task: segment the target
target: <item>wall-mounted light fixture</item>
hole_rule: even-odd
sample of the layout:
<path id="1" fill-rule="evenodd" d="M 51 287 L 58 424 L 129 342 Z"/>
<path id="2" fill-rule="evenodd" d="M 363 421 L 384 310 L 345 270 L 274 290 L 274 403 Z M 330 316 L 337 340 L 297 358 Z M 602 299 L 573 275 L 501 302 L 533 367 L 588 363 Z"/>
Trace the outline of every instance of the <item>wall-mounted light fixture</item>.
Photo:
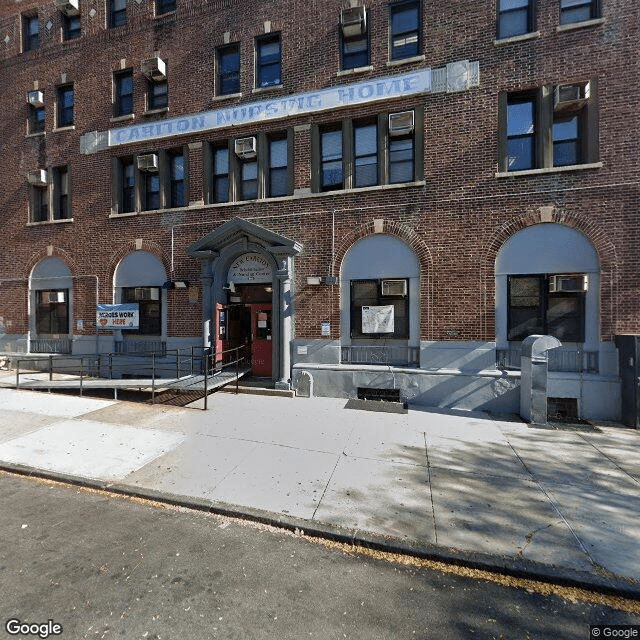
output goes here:
<path id="1" fill-rule="evenodd" d="M 162 286 L 163 289 L 189 289 L 189 282 L 186 280 L 177 280 L 175 281 L 166 281 Z"/>
<path id="2" fill-rule="evenodd" d="M 313 286 L 322 284 L 321 283 L 321 278 L 319 277 L 307 277 L 307 285 L 313 285 Z"/>

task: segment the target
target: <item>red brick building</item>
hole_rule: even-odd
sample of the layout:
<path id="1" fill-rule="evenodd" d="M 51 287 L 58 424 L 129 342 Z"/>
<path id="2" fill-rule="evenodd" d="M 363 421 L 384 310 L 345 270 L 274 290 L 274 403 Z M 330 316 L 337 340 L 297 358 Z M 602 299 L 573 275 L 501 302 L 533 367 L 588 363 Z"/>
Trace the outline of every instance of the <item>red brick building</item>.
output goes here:
<path id="1" fill-rule="evenodd" d="M 11 353 L 163 353 L 168 349 L 250 343 L 255 374 L 305 394 L 351 396 L 359 389 L 396 389 L 401 399 L 425 405 L 510 411 L 518 409 L 519 344 L 529 333 L 551 334 L 564 345 L 551 355 L 550 394 L 583 417 L 620 418 L 621 387 L 615 335 L 640 333 L 638 237 L 637 70 L 640 6 L 631 0 L 486 0 L 482 2 L 399 0 L 301 2 L 297 0 L 67 0 L 3 2 L 0 14 L 4 184 L 0 203 L 4 241 L 0 259 L 0 350 Z M 138 328 L 100 328 L 95 305 L 138 304 Z"/>

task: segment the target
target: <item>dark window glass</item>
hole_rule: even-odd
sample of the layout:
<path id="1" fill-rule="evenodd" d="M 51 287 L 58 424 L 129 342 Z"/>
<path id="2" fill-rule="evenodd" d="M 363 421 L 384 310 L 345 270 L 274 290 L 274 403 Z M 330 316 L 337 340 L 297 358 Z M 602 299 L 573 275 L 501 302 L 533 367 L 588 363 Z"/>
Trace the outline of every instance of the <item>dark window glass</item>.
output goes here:
<path id="1" fill-rule="evenodd" d="M 498 38 L 507 38 L 525 34 L 533 30 L 532 9 L 532 0 L 499 0 L 498 9 Z"/>
<path id="2" fill-rule="evenodd" d="M 35 107 L 30 104 L 29 115 L 29 129 L 30 133 L 37 133 L 45 131 L 45 107 Z"/>
<path id="3" fill-rule="evenodd" d="M 257 87 L 266 87 L 275 86 L 281 84 L 281 50 L 280 35 L 259 38 L 256 43 L 256 62 L 257 70 L 256 77 Z"/>
<path id="4" fill-rule="evenodd" d="M 134 163 L 132 159 L 126 159 L 121 161 L 121 183 L 122 187 L 121 202 L 121 207 L 120 211 L 123 213 L 132 212 L 135 210 L 135 185 L 136 173 Z"/>
<path id="5" fill-rule="evenodd" d="M 405 339 L 409 337 L 409 318 L 408 314 L 409 306 L 408 295 L 398 296 L 383 295 L 382 288 L 382 280 L 356 280 L 351 282 L 351 338 L 388 338 Z M 370 313 L 370 307 L 392 307 L 393 331 L 389 332 L 372 332 L 371 327 L 363 324 L 363 308 L 365 308 L 364 313 Z"/>
<path id="6" fill-rule="evenodd" d="M 185 205 L 185 160 L 183 154 L 178 154 L 170 156 L 170 201 L 171 207 L 180 207 Z"/>
<path id="7" fill-rule="evenodd" d="M 582 160 L 581 129 L 581 117 L 579 113 L 561 118 L 555 117 L 553 124 L 553 162 L 554 166 L 564 166 L 580 164 Z"/>
<path id="8" fill-rule="evenodd" d="M 143 172 L 144 188 L 144 194 L 145 196 L 144 200 L 145 210 L 156 210 L 160 208 L 160 178 L 158 173 Z"/>
<path id="9" fill-rule="evenodd" d="M 241 200 L 248 200 L 257 199 L 258 195 L 258 167 L 257 160 L 246 161 L 241 164 Z"/>
<path id="10" fill-rule="evenodd" d="M 176 0 L 156 0 L 156 15 L 160 15 L 176 10 Z"/>
<path id="11" fill-rule="evenodd" d="M 549 292 L 549 275 L 531 275 L 529 276 L 509 276 L 508 340 L 519 341 L 534 334 L 551 335 L 565 342 L 584 342 L 584 293 L 563 292 L 555 293 Z"/>
<path id="12" fill-rule="evenodd" d="M 598 17 L 598 11 L 597 0 L 560 0 L 560 24 L 569 24 L 593 19 Z"/>
<path id="13" fill-rule="evenodd" d="M 63 18 L 63 34 L 65 40 L 70 40 L 75 39 L 80 37 L 81 33 L 81 19 L 79 14 L 77 15 L 65 15 Z"/>
<path id="14" fill-rule="evenodd" d="M 343 157 L 342 130 L 336 130 L 334 131 L 326 131 L 321 133 L 321 189 L 325 191 L 331 190 L 344 189 Z"/>
<path id="15" fill-rule="evenodd" d="M 420 24 L 419 3 L 416 1 L 395 3 L 390 6 L 391 36 L 391 60 L 397 60 L 416 56 L 420 54 Z"/>
<path id="16" fill-rule="evenodd" d="M 133 74 L 131 70 L 115 75 L 116 91 L 115 116 L 127 115 L 133 113 Z"/>
<path id="17" fill-rule="evenodd" d="M 54 170 L 54 180 L 53 184 L 54 190 L 54 195 L 53 199 L 54 205 L 54 210 L 53 215 L 54 219 L 67 219 L 71 217 L 71 213 L 69 193 L 69 173 L 67 167 L 59 167 Z"/>
<path id="18" fill-rule="evenodd" d="M 48 191 L 46 187 L 33 186 L 33 222 L 40 222 L 47 221 L 49 216 L 48 197 Z"/>
<path id="19" fill-rule="evenodd" d="M 39 19 L 37 15 L 29 15 L 27 16 L 23 16 L 23 47 L 24 51 L 38 50 L 40 42 L 39 37 Z"/>
<path id="20" fill-rule="evenodd" d="M 288 144 L 286 139 L 278 139 L 269 141 L 269 196 L 273 197 L 280 196 L 288 195 Z"/>
<path id="21" fill-rule="evenodd" d="M 117 27 L 126 24 L 127 20 L 127 0 L 109 0 L 109 27 Z"/>
<path id="22" fill-rule="evenodd" d="M 342 35 L 342 69 L 344 70 L 365 67 L 369 64 L 369 47 L 368 32 L 356 37 L 346 38 Z"/>
<path id="23" fill-rule="evenodd" d="M 74 93 L 73 86 L 68 85 L 58 88 L 58 126 L 61 127 L 73 125 L 74 117 Z"/>
<path id="24" fill-rule="evenodd" d="M 240 93 L 240 48 L 239 44 L 232 44 L 218 49 L 218 58 L 217 62 L 218 78 L 217 86 L 219 95 L 226 95 Z"/>
<path id="25" fill-rule="evenodd" d="M 122 302 L 127 303 L 138 303 L 139 307 L 139 330 L 129 331 L 126 333 L 136 333 L 142 335 L 161 335 L 161 292 L 159 287 L 128 287 L 122 289 Z"/>
<path id="26" fill-rule="evenodd" d="M 151 110 L 165 108 L 168 106 L 168 84 L 166 80 L 162 81 L 149 83 L 149 88 L 148 109 Z"/>
<path id="27" fill-rule="evenodd" d="M 221 147 L 214 150 L 213 155 L 213 201 L 217 203 L 229 202 L 229 151 L 227 147 Z"/>
<path id="28" fill-rule="evenodd" d="M 36 311 L 35 315 L 36 327 L 36 334 L 41 335 L 68 334 L 69 330 L 69 312 L 68 299 L 69 291 L 65 289 L 63 290 L 40 290 L 36 291 Z"/>
<path id="29" fill-rule="evenodd" d="M 377 128 L 377 124 L 367 124 L 354 127 L 354 187 L 364 187 L 378 185 L 378 157 Z"/>
<path id="30" fill-rule="evenodd" d="M 536 168 L 535 141 L 536 130 L 535 123 L 535 100 L 530 98 L 509 99 L 507 106 L 507 147 L 508 161 L 507 166 L 509 171 L 515 171 Z"/>
<path id="31" fill-rule="evenodd" d="M 412 182 L 415 178 L 414 155 L 414 138 L 412 133 L 411 135 L 399 137 L 393 137 L 389 139 L 389 183 L 393 184 L 398 183 Z"/>

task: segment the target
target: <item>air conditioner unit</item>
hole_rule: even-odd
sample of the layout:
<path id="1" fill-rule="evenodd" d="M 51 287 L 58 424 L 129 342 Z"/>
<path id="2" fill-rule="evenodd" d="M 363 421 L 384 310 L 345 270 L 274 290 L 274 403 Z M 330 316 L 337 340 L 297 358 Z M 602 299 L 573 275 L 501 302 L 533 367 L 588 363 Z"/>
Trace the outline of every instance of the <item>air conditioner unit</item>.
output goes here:
<path id="1" fill-rule="evenodd" d="M 590 96 L 590 82 L 566 85 L 559 85 L 554 88 L 554 111 L 564 111 L 578 109 L 582 108 L 588 101 Z"/>
<path id="2" fill-rule="evenodd" d="M 235 153 L 239 158 L 246 159 L 256 158 L 257 152 L 257 142 L 256 137 L 248 137 L 244 138 L 236 139 L 234 147 L 235 149 Z"/>
<path id="3" fill-rule="evenodd" d="M 43 169 L 39 169 L 28 172 L 28 180 L 29 184 L 36 186 L 47 186 L 47 171 Z"/>
<path id="4" fill-rule="evenodd" d="M 150 80 L 154 82 L 162 81 L 166 79 L 166 64 L 160 57 L 155 57 L 150 59 L 149 59 L 142 62 L 141 69 L 142 73 Z"/>
<path id="5" fill-rule="evenodd" d="M 340 23 L 341 25 L 343 36 L 346 38 L 351 38 L 363 35 L 367 32 L 366 15 L 366 8 L 362 6 L 358 7 L 352 7 L 341 11 Z"/>
<path id="6" fill-rule="evenodd" d="M 588 275 L 584 274 L 570 274 L 566 275 L 556 275 L 550 276 L 549 283 L 549 293 L 559 293 L 563 292 L 567 293 L 580 292 L 586 292 L 588 289 Z"/>
<path id="7" fill-rule="evenodd" d="M 382 280 L 381 285 L 381 290 L 382 296 L 407 296 L 407 280 L 403 279 L 394 279 L 392 280 Z"/>
<path id="8" fill-rule="evenodd" d="M 413 110 L 407 111 L 389 114 L 389 136 L 399 136 L 413 132 L 415 124 L 414 121 L 414 112 Z"/>
<path id="9" fill-rule="evenodd" d="M 136 287 L 134 293 L 135 299 L 139 301 L 145 301 L 150 300 L 155 301 L 159 300 L 159 288 L 155 287 Z"/>
<path id="10" fill-rule="evenodd" d="M 49 291 L 48 294 L 48 303 L 64 303 L 66 296 L 64 291 Z"/>
<path id="11" fill-rule="evenodd" d="M 145 154 L 137 156 L 136 162 L 138 170 L 142 171 L 151 172 L 157 172 L 159 168 L 158 155 L 156 154 Z"/>
<path id="12" fill-rule="evenodd" d="M 56 7 L 68 16 L 77 15 L 79 14 L 79 0 L 53 0 Z"/>
<path id="13" fill-rule="evenodd" d="M 27 98 L 30 105 L 34 107 L 39 108 L 44 106 L 44 97 L 43 92 L 38 90 L 34 90 L 27 93 Z"/>

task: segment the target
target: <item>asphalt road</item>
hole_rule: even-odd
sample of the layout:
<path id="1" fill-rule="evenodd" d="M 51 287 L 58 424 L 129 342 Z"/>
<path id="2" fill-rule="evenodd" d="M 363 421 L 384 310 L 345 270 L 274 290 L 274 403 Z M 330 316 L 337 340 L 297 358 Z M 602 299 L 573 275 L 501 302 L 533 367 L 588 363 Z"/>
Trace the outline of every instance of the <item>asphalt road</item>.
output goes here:
<path id="1" fill-rule="evenodd" d="M 435 639 L 439 640 L 494 639 L 587 639 L 592 624 L 640 624 L 639 615 L 601 604 L 576 603 L 557 596 L 544 596 L 534 591 L 354 554 L 313 542 L 304 537 L 196 511 L 173 508 L 52 483 L 0 473 L 0 637 L 86 639 L 253 639 Z M 24 624 L 49 624 L 40 635 L 10 635 L 5 622 L 12 619 Z"/>

